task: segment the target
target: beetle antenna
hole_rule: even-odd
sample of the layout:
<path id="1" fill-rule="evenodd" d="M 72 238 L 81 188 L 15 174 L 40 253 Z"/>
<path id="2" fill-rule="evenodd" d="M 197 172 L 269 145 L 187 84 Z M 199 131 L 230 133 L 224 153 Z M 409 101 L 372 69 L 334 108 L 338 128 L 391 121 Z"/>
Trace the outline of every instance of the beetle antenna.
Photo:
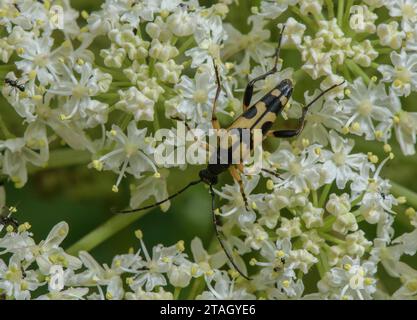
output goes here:
<path id="1" fill-rule="evenodd" d="M 303 113 L 306 113 L 309 107 L 312 105 L 322 97 L 330 91 L 344 84 L 346 82 L 344 81 L 338 84 L 333 85 L 320 93 L 317 97 L 312 100 L 308 105 L 303 108 Z"/>
<path id="2" fill-rule="evenodd" d="M 225 254 L 229 261 L 237 272 L 243 277 L 248 280 L 252 280 L 249 277 L 244 274 L 236 264 L 233 259 L 231 254 L 230 253 L 227 249 L 223 240 L 222 235 L 217 227 L 221 227 L 221 223 L 217 216 L 215 212 L 215 196 L 214 191 L 212 185 L 209 186 L 210 190 L 210 194 L 212 198 L 212 213 L 213 223 L 215 231 L 216 237 L 218 240 Z"/>
<path id="3" fill-rule="evenodd" d="M 198 180 L 190 182 L 187 186 L 186 186 L 175 193 L 171 195 L 165 199 L 157 202 L 151 205 L 145 206 L 140 208 L 128 210 L 118 211 L 115 213 L 120 214 L 125 214 L 132 213 L 156 207 L 174 198 L 179 195 L 185 191 L 190 187 L 198 184 L 203 181 L 200 179 Z"/>

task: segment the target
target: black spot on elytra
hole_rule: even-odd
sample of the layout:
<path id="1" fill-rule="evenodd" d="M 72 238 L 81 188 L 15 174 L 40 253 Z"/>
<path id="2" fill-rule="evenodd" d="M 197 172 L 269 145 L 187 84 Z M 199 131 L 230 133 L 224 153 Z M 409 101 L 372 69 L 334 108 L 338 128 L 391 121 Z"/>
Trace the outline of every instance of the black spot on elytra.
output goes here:
<path id="1" fill-rule="evenodd" d="M 251 119 L 255 117 L 257 113 L 257 109 L 256 106 L 253 106 L 247 110 L 243 115 L 243 117 L 247 119 Z"/>
<path id="2" fill-rule="evenodd" d="M 273 122 L 269 121 L 268 121 L 263 124 L 261 130 L 262 128 L 262 132 L 263 134 L 267 133 L 272 126 L 273 124 Z"/>
<path id="3" fill-rule="evenodd" d="M 275 137 L 284 138 L 291 138 L 297 135 L 298 134 L 298 130 L 278 130 L 280 131 L 275 131 L 274 134 Z"/>

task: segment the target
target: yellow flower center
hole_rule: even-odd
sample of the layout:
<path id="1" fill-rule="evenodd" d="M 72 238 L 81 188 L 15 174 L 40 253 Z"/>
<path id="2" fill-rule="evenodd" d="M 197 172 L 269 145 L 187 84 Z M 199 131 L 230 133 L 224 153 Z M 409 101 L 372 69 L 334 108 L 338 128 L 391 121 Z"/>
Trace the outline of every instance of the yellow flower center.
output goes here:
<path id="1" fill-rule="evenodd" d="M 208 95 L 206 91 L 201 89 L 197 90 L 196 90 L 193 96 L 194 101 L 198 103 L 203 103 L 207 102 L 208 98 Z"/>
<path id="2" fill-rule="evenodd" d="M 293 162 L 289 164 L 289 170 L 291 174 L 295 175 L 299 175 L 301 173 L 302 169 L 301 165 L 299 163 Z"/>
<path id="3" fill-rule="evenodd" d="M 363 101 L 362 102 L 359 106 L 358 109 L 359 114 L 361 114 L 363 116 L 368 116 L 371 112 L 373 107 L 372 102 L 368 99 L 367 99 Z"/>

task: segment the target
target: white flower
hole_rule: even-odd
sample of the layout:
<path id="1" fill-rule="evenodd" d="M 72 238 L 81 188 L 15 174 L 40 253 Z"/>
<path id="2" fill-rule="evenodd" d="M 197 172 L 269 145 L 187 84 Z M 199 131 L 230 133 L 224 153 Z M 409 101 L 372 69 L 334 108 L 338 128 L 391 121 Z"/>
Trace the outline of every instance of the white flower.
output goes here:
<path id="1" fill-rule="evenodd" d="M 227 200 L 229 202 L 221 207 L 221 211 L 219 214 L 224 217 L 228 217 L 229 222 L 236 221 L 243 226 L 247 224 L 252 224 L 256 217 L 255 213 L 251 210 L 248 211 L 245 206 L 245 202 L 242 196 L 239 184 L 236 182 L 232 185 L 227 185 L 223 186 L 221 191 L 214 189 L 215 193 L 222 198 Z M 247 209 L 253 208 L 254 204 L 259 197 L 251 194 L 256 187 L 259 181 L 259 176 L 251 176 L 251 179 L 243 178 L 244 191 L 246 196 L 249 208 Z"/>
<path id="2" fill-rule="evenodd" d="M 296 20 L 290 16 L 285 23 L 285 30 L 283 34 L 282 41 L 282 46 L 284 47 L 290 45 L 294 45 L 297 47 L 301 44 L 304 33 L 307 28 L 304 24 L 300 23 Z"/>
<path id="3" fill-rule="evenodd" d="M 68 233 L 69 227 L 66 222 L 60 222 L 52 228 L 45 240 L 40 242 L 37 247 L 34 251 L 38 250 L 39 254 L 35 255 L 36 263 L 38 264 L 40 272 L 41 272 L 45 275 L 48 275 L 52 266 L 55 265 L 61 265 L 66 268 L 74 270 L 81 268 L 81 261 L 77 258 L 67 254 L 63 249 L 59 246 L 66 237 Z"/>
<path id="4" fill-rule="evenodd" d="M 281 223 L 280 227 L 276 230 L 276 233 L 282 238 L 292 238 L 300 236 L 302 234 L 300 218 L 298 217 L 292 219 L 288 219 L 283 217 L 282 219 L 281 217 Z"/>
<path id="5" fill-rule="evenodd" d="M 147 97 L 135 87 L 130 87 L 127 91 L 119 90 L 120 101 L 116 103 L 116 107 L 121 109 L 129 113 L 133 114 L 135 121 L 143 120 L 148 121 L 153 121 L 154 117 L 154 101 Z"/>
<path id="6" fill-rule="evenodd" d="M 37 277 L 37 273 L 32 270 L 25 270 L 19 258 L 14 254 L 9 260 L 9 265 L 6 265 L 3 260 L 0 259 L 0 287 L 7 297 L 13 298 L 17 300 L 27 300 L 31 298 L 31 291 L 35 290 L 42 285 L 39 281 Z"/>
<path id="7" fill-rule="evenodd" d="M 96 127 L 96 126 L 101 124 L 104 125 L 107 121 L 108 120 L 109 108 L 108 104 L 95 100 L 91 100 L 86 106 L 84 111 L 87 117 L 86 124 L 87 127 L 90 128 Z"/>
<path id="8" fill-rule="evenodd" d="M 314 228 L 313 230 L 306 232 L 303 233 L 300 237 L 303 243 L 303 248 L 306 250 L 310 252 L 314 255 L 318 255 L 320 253 L 321 247 L 324 243 L 326 241 L 318 235 L 317 231 Z"/>
<path id="9" fill-rule="evenodd" d="M 193 15 L 184 10 L 180 8 L 180 9 L 175 12 L 167 18 L 167 25 L 168 27 L 174 35 L 181 37 L 189 36 L 194 32 L 196 19 Z"/>
<path id="10" fill-rule="evenodd" d="M 329 137 L 330 143 L 333 153 L 326 150 L 321 151 L 324 159 L 325 159 L 322 170 L 326 172 L 331 178 L 331 180 L 336 180 L 336 184 L 339 189 L 344 189 L 348 181 L 353 181 L 358 174 L 354 171 L 359 171 L 363 164 L 367 162 L 367 157 L 363 154 L 350 154 L 354 146 L 354 141 L 350 139 L 344 139 L 334 131 L 330 131 Z"/>
<path id="11" fill-rule="evenodd" d="M 219 16 L 215 15 L 207 19 L 198 19 L 197 27 L 194 33 L 194 37 L 196 42 L 198 46 L 190 49 L 185 52 L 185 55 L 192 58 L 192 62 L 191 67 L 196 68 L 205 63 L 207 63 L 213 59 L 220 59 L 220 46 L 222 42 L 227 38 L 226 33 L 222 24 L 222 20 Z"/>
<path id="12" fill-rule="evenodd" d="M 354 51 L 354 55 L 353 60 L 355 62 L 359 65 L 363 67 L 370 67 L 372 62 L 378 57 L 378 53 L 372 46 L 370 41 L 366 40 L 361 43 L 357 45 L 352 45 L 352 50 Z"/>
<path id="13" fill-rule="evenodd" d="M 327 211 L 336 217 L 336 220 L 333 222 L 332 227 L 333 230 L 346 235 L 348 231 L 354 231 L 358 230 L 358 225 L 355 217 L 350 211 L 351 207 L 350 206 L 349 196 L 346 194 L 344 194 L 339 197 L 335 194 L 331 194 L 327 203 L 326 206 Z"/>
<path id="14" fill-rule="evenodd" d="M 298 0 L 263 0 L 261 3 L 261 14 L 265 16 L 266 18 L 271 19 L 275 19 L 288 9 L 289 6 L 294 6 L 300 1 Z"/>
<path id="15" fill-rule="evenodd" d="M 164 286 L 167 284 L 165 276 L 163 274 L 168 272 L 170 270 L 176 259 L 178 259 L 178 254 L 181 256 L 176 246 L 165 248 L 161 245 L 153 246 L 152 256 L 150 256 L 141 237 L 139 238 L 141 245 L 142 251 L 145 257 L 144 262 L 144 266 L 141 270 L 137 270 L 134 277 L 131 282 L 131 288 L 134 289 L 145 286 L 146 291 L 151 291 L 158 286 Z"/>
<path id="16" fill-rule="evenodd" d="M 387 82 L 392 82 L 392 87 L 395 93 L 400 96 L 408 96 L 413 91 L 417 91 L 417 54 L 413 53 L 408 54 L 406 51 L 402 50 L 400 54 L 394 51 L 391 54 L 391 59 L 393 66 L 387 65 L 382 65 L 378 67 L 378 71 L 382 73 L 383 77 L 382 81 Z"/>
<path id="17" fill-rule="evenodd" d="M 179 52 L 177 48 L 168 43 L 161 43 L 158 39 L 154 39 L 151 44 L 151 46 L 149 50 L 149 56 L 160 61 L 165 62 L 175 57 L 179 54 Z"/>
<path id="18" fill-rule="evenodd" d="M 406 30 L 411 27 L 414 26 L 417 21 L 417 5 L 414 0 L 388 0 L 387 8 L 389 9 L 390 16 L 395 17 L 401 17 L 402 21 L 402 27 Z"/>
<path id="19" fill-rule="evenodd" d="M 181 81 L 176 87 L 183 99 L 179 103 L 176 109 L 181 114 L 185 116 L 185 118 L 190 120 L 194 123 L 208 122 L 211 118 L 212 107 L 217 87 L 213 76 L 209 72 L 205 71 L 203 72 L 197 72 L 194 80 L 185 75 L 181 77 Z M 217 111 L 221 110 L 224 99 L 224 94 L 221 94 L 217 106 Z"/>
<path id="20" fill-rule="evenodd" d="M 265 284 L 271 283 L 276 283 L 280 284 L 284 281 L 295 277 L 295 274 L 293 270 L 293 266 L 287 263 L 288 258 L 292 250 L 292 244 L 289 238 L 283 237 L 282 240 L 277 240 L 275 243 L 270 240 L 265 240 L 260 251 L 262 258 L 261 262 L 256 259 L 252 259 L 250 264 L 262 267 L 261 272 L 254 281 L 259 282 L 265 282 Z"/>
<path id="21" fill-rule="evenodd" d="M 375 85 L 372 81 L 367 87 L 361 77 L 354 81 L 354 82 L 349 89 L 350 90 L 349 99 L 346 99 L 340 102 L 343 108 L 343 111 L 351 116 L 345 125 L 346 128 L 350 128 L 350 132 L 359 135 L 365 135 L 366 140 L 374 140 L 377 133 L 377 130 L 374 124 L 374 120 L 380 122 L 388 122 L 393 116 L 388 107 L 388 99 L 384 85 L 381 83 Z"/>
<path id="22" fill-rule="evenodd" d="M 270 39 L 270 31 L 264 28 L 268 21 L 261 16 L 252 16 L 249 21 L 252 25 L 252 30 L 248 33 L 243 35 L 239 31 L 229 24 L 225 25 L 225 28 L 229 36 L 226 42 L 224 55 L 227 57 L 233 53 L 240 50 L 244 51 L 245 57 L 248 57 L 261 64 L 263 64 L 265 58 L 273 55 L 275 51 L 275 45 L 265 41 Z"/>
<path id="23" fill-rule="evenodd" d="M 197 296 L 197 299 L 208 300 L 252 300 L 257 298 L 255 296 L 247 292 L 245 288 L 239 288 L 235 283 L 234 279 L 230 279 L 226 272 L 217 272 L 214 276 L 210 278 L 206 278 L 207 287 L 209 288 L 209 291 L 204 291 L 201 295 Z M 216 282 L 213 287 L 212 282 Z"/>
<path id="24" fill-rule="evenodd" d="M 323 208 L 318 208 L 314 207 L 312 203 L 309 203 L 308 205 L 303 208 L 303 211 L 301 217 L 305 224 L 308 229 L 322 226 L 323 222 L 323 218 L 324 210 Z"/>
<path id="25" fill-rule="evenodd" d="M 333 268 L 328 272 L 325 275 L 323 279 L 319 281 L 318 286 L 320 292 L 329 294 L 330 298 L 346 300 L 349 299 L 355 299 L 366 300 L 371 299 L 373 294 L 376 290 L 376 280 L 373 278 L 376 271 L 376 265 L 368 260 L 361 264 L 360 259 L 353 259 L 345 255 L 341 262 L 341 266 Z"/>
<path id="26" fill-rule="evenodd" d="M 77 79 L 73 72 L 66 66 L 62 65 L 63 70 L 65 70 L 66 78 L 53 84 L 48 91 L 50 93 L 58 96 L 69 97 L 69 98 L 62 107 L 64 111 L 61 117 L 62 120 L 68 120 L 72 118 L 76 115 L 78 115 L 85 119 L 86 115 L 86 109 L 89 105 L 91 101 L 91 97 L 97 95 L 103 90 L 109 89 L 107 84 L 99 85 L 99 79 L 104 75 L 101 73 L 95 72 L 91 65 L 86 62 L 81 68 L 80 79 Z M 111 81 L 111 76 L 109 80 Z"/>
<path id="27" fill-rule="evenodd" d="M 179 82 L 179 80 L 181 73 L 184 68 L 185 67 L 181 65 L 177 65 L 174 60 L 171 59 L 164 63 L 160 62 L 156 63 L 155 65 L 155 69 L 158 74 L 160 80 L 168 83 L 175 84 Z"/>
<path id="28" fill-rule="evenodd" d="M 68 289 L 60 291 L 54 291 L 40 296 L 35 299 L 37 300 L 84 300 L 84 296 L 88 294 L 89 290 L 88 288 L 68 288 Z"/>
<path id="29" fill-rule="evenodd" d="M 349 255 L 353 256 L 362 257 L 365 253 L 366 250 L 371 247 L 372 243 L 372 242 L 366 239 L 364 231 L 360 230 L 357 230 L 359 231 L 347 235 L 345 239 L 346 239 L 346 251 Z"/>
<path id="30" fill-rule="evenodd" d="M 248 227 L 243 229 L 244 232 L 246 237 L 245 242 L 246 245 L 251 247 L 255 250 L 259 250 L 261 247 L 264 241 L 268 240 L 269 236 L 267 232 L 258 224 L 252 224 Z"/>
<path id="31" fill-rule="evenodd" d="M 150 44 L 148 41 L 143 41 L 140 37 L 136 36 L 131 28 L 125 25 L 122 29 L 115 29 L 109 32 L 108 36 L 110 40 L 118 46 L 123 48 L 130 60 L 136 60 L 145 59 L 148 55 L 148 51 Z M 106 51 L 103 51 L 104 56 Z"/>
<path id="32" fill-rule="evenodd" d="M 56 51 L 51 51 L 54 40 L 46 35 L 41 38 L 36 38 L 26 39 L 21 44 L 21 50 L 18 50 L 19 56 L 23 59 L 16 62 L 16 66 L 25 73 L 29 75 L 30 71 L 35 73 L 38 80 L 44 85 L 49 83 L 53 83 L 54 80 L 58 78 L 58 72 L 56 68 Z"/>
<path id="33" fill-rule="evenodd" d="M 300 10 L 301 14 L 306 15 L 307 15 L 310 13 L 314 15 L 318 15 L 322 10 L 323 0 L 302 0 L 304 1 L 300 1 Z"/>
<path id="34" fill-rule="evenodd" d="M 207 275 L 212 274 L 213 270 L 218 269 L 222 266 L 227 262 L 227 258 L 223 250 L 221 250 L 214 254 L 209 254 L 204 248 L 201 239 L 196 237 L 191 242 L 191 250 L 195 264 L 193 264 L 192 269 L 192 276 L 197 277 L 203 275 Z"/>
<path id="35" fill-rule="evenodd" d="M 112 151 L 102 156 L 98 159 L 93 161 L 92 166 L 98 170 L 113 170 L 120 173 L 116 183 L 113 187 L 113 191 L 117 192 L 120 183 L 126 172 L 131 174 L 138 178 L 142 177 L 143 172 L 150 171 L 157 173 L 157 169 L 150 156 L 154 150 L 150 145 L 150 141 L 146 139 L 146 133 L 147 129 L 138 129 L 135 122 L 133 121 L 129 123 L 127 130 L 127 135 L 118 127 L 113 125 L 112 129 L 107 135 L 109 140 L 116 143 Z"/>
<path id="36" fill-rule="evenodd" d="M 123 283 L 120 276 L 121 272 L 109 267 L 106 265 L 101 266 L 87 251 L 82 251 L 78 254 L 86 269 L 86 270 L 81 273 L 72 276 L 68 281 L 69 286 L 77 285 L 88 286 L 96 286 L 99 291 L 99 299 L 117 300 L 121 299 L 124 295 Z M 101 286 L 107 286 L 107 291 L 105 295 L 103 294 Z"/>
<path id="37" fill-rule="evenodd" d="M 173 300 L 173 294 L 170 292 L 165 291 L 163 287 L 159 287 L 159 288 L 158 292 L 148 292 L 144 290 L 140 287 L 138 287 L 133 293 L 131 292 L 126 293 L 126 299 L 129 300 Z"/>
<path id="38" fill-rule="evenodd" d="M 49 149 L 48 140 L 46 134 L 46 129 L 44 125 L 39 122 L 32 122 L 27 128 L 24 137 L 11 139 L 4 141 L 0 141 L 0 150 L 4 150 L 3 167 L 2 169 L 4 174 L 8 175 L 17 187 L 22 187 L 27 181 L 27 162 L 31 163 L 37 166 L 42 166 L 46 164 L 49 158 Z"/>
<path id="39" fill-rule="evenodd" d="M 279 186 L 292 188 L 298 193 L 310 189 L 316 190 L 320 185 L 320 178 L 318 162 L 319 158 L 315 151 L 316 146 L 314 145 L 304 150 L 299 156 L 294 155 L 290 150 L 281 148 L 271 155 L 270 159 L 275 163 L 279 163 L 280 165 L 279 169 L 285 171 L 279 177 L 283 180 L 277 184 Z"/>
<path id="40" fill-rule="evenodd" d="M 344 124 L 348 118 L 346 113 L 342 108 L 342 106 L 333 99 L 335 97 L 330 97 L 329 101 L 322 98 L 317 101 L 310 107 L 306 116 L 306 123 L 304 128 L 300 135 L 300 139 L 308 139 L 309 143 L 317 143 L 323 146 L 327 146 L 329 141 L 329 129 L 333 129 L 337 131 L 341 131 Z M 307 104 L 317 96 L 318 92 L 316 92 L 310 96 L 306 91 L 305 96 L 305 100 Z M 322 89 L 325 90 L 324 86 Z"/>
<path id="41" fill-rule="evenodd" d="M 324 46 L 324 38 L 319 38 L 313 39 L 309 36 L 305 36 L 303 42 L 300 46 L 303 61 L 305 62 L 302 68 L 305 71 L 314 79 L 324 76 L 332 74 L 332 65 L 331 67 L 332 58 L 331 60 L 332 54 L 329 52 L 323 52 L 321 51 Z"/>
<path id="42" fill-rule="evenodd" d="M 104 62 L 105 66 L 115 68 L 121 68 L 126 56 L 126 52 L 123 48 L 119 48 L 114 44 L 113 43 L 109 49 L 103 49 L 100 51 L 100 55 L 104 60 Z"/>
<path id="43" fill-rule="evenodd" d="M 415 149 L 417 129 L 417 112 L 409 112 L 402 110 L 401 106 L 401 102 L 397 95 L 391 89 L 389 95 L 391 104 L 389 106 L 395 115 L 393 119 L 394 129 L 397 140 L 399 144 L 404 155 L 411 155 L 415 154 Z"/>
<path id="44" fill-rule="evenodd" d="M 388 24 L 382 24 L 378 25 L 377 32 L 379 38 L 382 45 L 391 47 L 393 49 L 397 49 L 401 48 L 403 39 L 404 39 L 406 35 L 404 31 L 398 31 L 399 24 L 395 21 L 393 21 Z"/>

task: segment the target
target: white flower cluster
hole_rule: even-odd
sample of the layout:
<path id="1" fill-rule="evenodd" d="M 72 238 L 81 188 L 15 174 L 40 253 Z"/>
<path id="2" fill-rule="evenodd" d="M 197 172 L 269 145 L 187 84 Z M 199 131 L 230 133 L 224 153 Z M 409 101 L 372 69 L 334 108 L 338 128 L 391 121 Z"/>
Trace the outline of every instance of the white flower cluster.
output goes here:
<path id="1" fill-rule="evenodd" d="M 191 243 L 192 260 L 185 254 L 182 240 L 172 247 L 155 246 L 150 254 L 143 243 L 141 230 L 136 233 L 142 249 L 115 257 L 111 265 L 97 263 L 91 255 L 83 251 L 76 257 L 68 254 L 59 246 L 69 231 L 66 222 L 56 225 L 45 240 L 38 244 L 33 240 L 28 223 L 0 228 L 0 297 L 20 299 L 35 298 L 32 292 L 43 286 L 49 287 L 49 292 L 36 298 L 44 299 L 170 299 L 179 297 L 181 288 L 191 286 L 191 298 L 214 299 L 365 299 L 386 298 L 405 299 L 417 297 L 417 271 L 400 260 L 403 255 L 415 256 L 417 249 L 417 214 L 413 208 L 406 209 L 409 231 L 398 236 L 394 231 L 398 211 L 407 199 L 391 194 L 391 182 L 382 177 L 381 170 L 394 156 L 390 143 L 393 133 L 404 155 L 415 155 L 417 112 L 405 106 L 405 99 L 417 93 L 417 5 L 414 0 L 366 0 L 355 6 L 353 1 L 289 0 L 285 1 L 263 0 L 244 20 L 252 29 L 243 35 L 229 18 L 229 11 L 238 5 L 232 1 L 222 1 L 208 8 L 200 6 L 197 0 L 105 0 L 98 12 L 73 11 L 68 1 L 3 0 L 0 5 L 0 75 L 8 81 L 1 91 L 21 122 L 0 119 L 0 161 L 2 173 L 18 187 L 24 186 L 28 178 L 28 166 L 44 167 L 50 163 L 50 154 L 65 145 L 70 149 L 83 150 L 92 157 L 88 166 L 99 171 L 108 170 L 117 174 L 112 190 L 117 193 L 123 178 L 137 182 L 132 191 L 130 204 L 134 209 L 151 197 L 159 201 L 167 197 L 168 171 L 176 168 L 158 166 L 152 158 L 159 144 L 171 144 L 179 148 L 184 141 L 157 141 L 153 133 L 160 128 L 175 129 L 176 121 L 185 121 L 189 127 L 210 128 L 216 87 L 213 59 L 218 66 L 222 87 L 216 111 L 225 124 L 240 112 L 240 93 L 247 82 L 271 69 L 279 30 L 285 25 L 281 52 L 299 57 L 298 70 L 279 60 L 279 71 L 256 83 L 253 102 L 286 78 L 291 79 L 297 92 L 305 91 L 303 104 L 312 101 L 321 91 L 345 80 L 345 84 L 318 100 L 309 110 L 305 127 L 300 136 L 291 142 L 282 141 L 278 148 L 264 153 L 262 175 L 244 177 L 243 182 L 249 208 L 245 205 L 238 183 L 216 187 L 215 192 L 222 202 L 216 212 L 224 221 L 223 232 L 227 237 L 234 261 L 251 279 L 245 279 L 236 271 L 226 270 L 227 260 L 223 250 L 209 255 L 198 238 Z M 354 152 L 355 142 L 362 139 L 383 146 L 384 160 L 373 153 Z M 401 287 L 393 293 L 378 285 L 380 268 L 401 281 Z M 64 269 L 64 289 L 56 290 L 51 285 L 51 267 L 57 265 Z M 62 5 L 64 29 L 57 31 L 50 14 L 53 4 Z M 282 114 L 285 119 L 299 117 L 301 103 L 291 99 Z M 304 280 L 314 277 L 315 268 L 321 277 L 314 289 L 305 290 Z M 302 79 L 310 79 L 311 88 L 302 88 Z M 372 237 L 364 231 L 368 225 L 375 228 Z M 383 14 L 391 16 L 386 23 L 377 18 Z M 283 13 L 292 15 L 284 22 Z M 176 169 L 187 170 L 183 164 Z"/>

